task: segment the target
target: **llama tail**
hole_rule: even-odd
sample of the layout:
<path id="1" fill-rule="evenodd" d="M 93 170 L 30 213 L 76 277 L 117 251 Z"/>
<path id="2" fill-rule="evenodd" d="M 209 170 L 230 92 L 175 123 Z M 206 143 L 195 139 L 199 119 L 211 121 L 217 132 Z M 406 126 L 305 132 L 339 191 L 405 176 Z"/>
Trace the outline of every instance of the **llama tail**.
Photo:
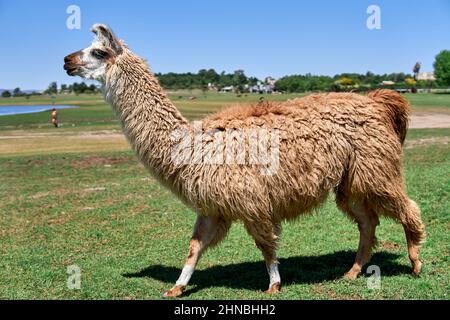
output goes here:
<path id="1" fill-rule="evenodd" d="M 379 89 L 369 92 L 367 96 L 376 102 L 384 107 L 400 140 L 403 146 L 406 135 L 409 121 L 410 106 L 408 102 L 402 95 L 395 91 L 386 89 Z"/>

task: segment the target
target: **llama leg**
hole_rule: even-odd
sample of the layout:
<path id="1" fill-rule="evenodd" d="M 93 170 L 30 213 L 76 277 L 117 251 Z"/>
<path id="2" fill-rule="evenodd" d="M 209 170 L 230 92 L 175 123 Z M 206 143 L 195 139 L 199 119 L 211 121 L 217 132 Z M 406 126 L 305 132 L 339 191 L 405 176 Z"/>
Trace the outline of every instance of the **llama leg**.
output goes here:
<path id="1" fill-rule="evenodd" d="M 226 221 L 221 218 L 205 216 L 198 216 L 194 229 L 193 235 L 190 241 L 189 249 L 189 253 L 182 271 L 174 287 L 164 293 L 164 297 L 176 297 L 182 294 L 190 279 L 194 271 L 196 265 L 205 249 L 218 244 L 226 235 L 231 225 L 231 221 Z"/>
<path id="2" fill-rule="evenodd" d="M 407 242 L 409 259 L 410 259 L 413 269 L 413 275 L 418 276 L 421 271 L 422 263 L 419 258 L 419 253 L 420 247 L 425 238 L 425 233 L 424 226 L 421 220 L 420 210 L 416 203 L 408 198 L 404 192 L 404 190 L 399 190 L 391 196 L 386 196 L 378 198 L 371 204 L 379 213 L 390 217 L 400 222 L 403 226 Z M 399 189 L 404 187 L 401 184 Z"/>
<path id="3" fill-rule="evenodd" d="M 420 210 L 417 205 L 414 201 L 408 199 L 408 204 L 405 217 L 402 217 L 402 223 L 405 233 L 407 241 L 409 259 L 410 259 L 413 268 L 412 275 L 418 276 L 421 271 L 422 263 L 419 258 L 419 253 L 421 244 L 425 237 L 424 227 L 420 215 Z"/>
<path id="4" fill-rule="evenodd" d="M 356 279 L 361 272 L 363 265 L 369 261 L 371 254 L 372 249 L 376 243 L 375 236 L 375 231 L 376 227 L 379 223 L 378 216 L 366 208 L 361 205 L 357 205 L 353 203 L 349 203 L 348 207 L 352 213 L 350 215 L 357 221 L 360 234 L 360 237 L 358 249 L 355 261 L 352 267 L 349 271 L 345 273 L 344 277 L 348 279 Z"/>
<path id="5" fill-rule="evenodd" d="M 260 249 L 264 257 L 270 281 L 268 290 L 264 292 L 271 294 L 279 292 L 281 288 L 281 282 L 276 255 L 277 240 L 281 231 L 281 227 L 278 223 L 274 225 L 270 223 L 267 224 L 263 223 L 257 223 L 253 222 L 245 223 L 245 226 L 250 235 L 254 238 L 256 246 Z"/>

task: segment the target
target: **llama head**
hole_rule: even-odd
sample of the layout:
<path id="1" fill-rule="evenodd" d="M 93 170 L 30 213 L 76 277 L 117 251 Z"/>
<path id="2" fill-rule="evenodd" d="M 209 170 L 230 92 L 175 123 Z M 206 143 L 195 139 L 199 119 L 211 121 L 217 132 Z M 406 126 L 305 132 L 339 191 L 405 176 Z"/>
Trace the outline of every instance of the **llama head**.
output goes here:
<path id="1" fill-rule="evenodd" d="M 104 82 L 108 68 L 115 63 L 116 58 L 123 53 L 122 42 L 118 40 L 112 31 L 108 26 L 101 24 L 95 24 L 91 30 L 95 35 L 93 42 L 89 47 L 73 53 L 64 58 L 64 68 L 69 76 L 80 76 L 86 79 L 98 80 L 99 81 Z"/>

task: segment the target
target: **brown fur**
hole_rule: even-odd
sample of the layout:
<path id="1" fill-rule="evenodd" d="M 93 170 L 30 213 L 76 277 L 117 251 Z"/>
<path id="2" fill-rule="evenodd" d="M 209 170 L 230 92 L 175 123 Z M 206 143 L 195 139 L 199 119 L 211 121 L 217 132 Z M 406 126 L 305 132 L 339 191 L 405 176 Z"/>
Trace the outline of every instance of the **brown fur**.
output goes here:
<path id="1" fill-rule="evenodd" d="M 262 176 L 259 171 L 261 165 L 216 165 L 192 164 L 174 165 L 170 158 L 170 151 L 173 145 L 169 138 L 171 131 L 181 127 L 190 129 L 190 125 L 173 106 L 143 62 L 126 50 L 110 69 L 107 84 L 112 83 L 107 94 L 123 123 L 124 131 L 144 164 L 170 189 L 201 216 L 210 216 L 221 220 L 227 226 L 214 228 L 211 235 L 198 235 L 202 232 L 197 229 L 193 238 L 211 238 L 202 249 L 196 247 L 197 252 L 219 242 L 227 232 L 231 221 L 241 220 L 268 262 L 275 259 L 275 251 L 280 230 L 279 224 L 284 219 L 291 219 L 316 207 L 325 201 L 330 190 L 335 190 L 338 206 L 359 225 L 361 236 L 356 265 L 351 273 L 353 278 L 369 258 L 374 242 L 374 232 L 380 215 L 391 217 L 402 223 L 408 231 L 407 236 L 411 246 L 418 247 L 424 238 L 424 233 L 419 210 L 408 198 L 405 192 L 402 173 L 402 144 L 406 132 L 408 104 L 400 95 L 388 90 L 380 90 L 365 96 L 349 93 L 317 94 L 280 103 L 266 103 L 262 105 L 238 106 L 203 119 L 203 131 L 266 127 L 280 130 L 280 167 L 274 176 Z M 210 142 L 203 141 L 205 149 Z"/>
<path id="2" fill-rule="evenodd" d="M 137 57 L 122 43 L 122 51 L 108 67 L 105 88 L 105 95 L 120 119 L 125 133 L 142 163 L 166 186 L 199 215 L 191 242 L 187 263 L 194 266 L 205 249 L 219 243 L 226 235 L 233 221 L 241 220 L 263 255 L 268 266 L 276 260 L 275 252 L 281 230 L 280 223 L 310 211 L 324 202 L 330 191 L 335 191 L 337 206 L 357 223 L 360 231 L 360 243 L 355 263 L 346 276 L 354 279 L 368 260 L 375 241 L 375 229 L 379 222 L 378 216 L 387 216 L 403 224 L 408 243 L 409 254 L 415 273 L 420 272 L 419 247 L 424 238 L 424 230 L 418 206 L 407 197 L 402 174 L 402 144 L 406 135 L 409 108 L 406 99 L 391 90 L 379 90 L 364 96 L 351 93 L 316 94 L 279 103 L 267 102 L 258 105 L 238 106 L 210 116 L 203 120 L 201 130 L 219 135 L 234 129 L 266 128 L 278 130 L 280 139 L 279 167 L 274 175 L 266 176 L 260 174 L 261 164 L 228 164 L 218 165 L 199 163 L 175 164 L 171 158 L 174 142 L 170 137 L 173 131 L 179 129 L 193 131 L 193 125 L 186 120 L 172 104 L 143 60 Z M 206 139 L 201 142 L 206 151 L 212 142 Z M 179 287 L 175 292 L 182 293 Z"/>
<path id="3" fill-rule="evenodd" d="M 410 109 L 409 104 L 405 98 L 398 93 L 394 91 L 385 89 L 380 89 L 368 93 L 368 96 L 382 106 L 395 131 L 400 138 L 401 143 L 403 144 L 406 136 L 408 126 Z"/>

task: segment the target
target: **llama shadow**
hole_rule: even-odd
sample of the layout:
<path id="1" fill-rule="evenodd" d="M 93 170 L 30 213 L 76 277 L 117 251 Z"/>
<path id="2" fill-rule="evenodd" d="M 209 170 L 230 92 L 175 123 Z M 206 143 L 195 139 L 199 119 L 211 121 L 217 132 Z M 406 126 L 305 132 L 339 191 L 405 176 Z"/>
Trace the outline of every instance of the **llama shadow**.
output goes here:
<path id="1" fill-rule="evenodd" d="M 284 258 L 279 259 L 281 276 L 284 287 L 294 284 L 311 284 L 340 279 L 351 266 L 355 257 L 355 251 L 340 251 L 333 253 L 317 256 L 304 256 Z M 225 287 L 234 289 L 265 290 L 268 284 L 268 277 L 263 260 L 256 262 L 248 262 L 211 267 L 203 270 L 196 270 L 190 282 L 191 288 L 185 292 L 186 296 L 209 287 Z M 366 267 L 370 265 L 376 265 L 380 268 L 382 277 L 410 273 L 410 267 L 394 261 L 401 255 L 389 252 L 376 252 Z M 181 272 L 181 268 L 170 267 L 157 264 L 150 266 L 136 273 L 122 274 L 128 278 L 142 278 L 147 277 L 168 283 L 168 287 L 173 285 Z M 364 268 L 362 274 L 365 274 L 366 268 Z"/>

